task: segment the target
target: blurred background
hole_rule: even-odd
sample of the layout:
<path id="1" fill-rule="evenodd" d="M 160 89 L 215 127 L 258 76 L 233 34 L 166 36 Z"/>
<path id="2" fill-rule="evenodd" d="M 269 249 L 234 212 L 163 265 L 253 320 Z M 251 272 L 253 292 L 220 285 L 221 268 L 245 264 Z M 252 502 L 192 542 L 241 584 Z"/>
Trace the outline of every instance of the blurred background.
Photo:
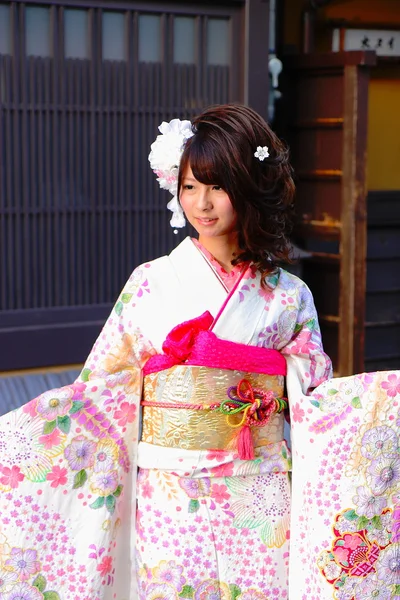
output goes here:
<path id="1" fill-rule="evenodd" d="M 400 0 L 261 0 L 142 2 L 123 0 L 0 0 L 0 415 L 48 389 L 67 384 L 75 379 L 123 284 L 135 266 L 168 252 L 190 232 L 184 230 L 175 235 L 169 225 L 168 193 L 160 190 L 146 160 L 160 122 L 176 117 L 189 119 L 210 104 L 237 101 L 247 103 L 261 113 L 290 145 L 297 186 L 297 220 L 292 242 L 301 259 L 292 268 L 310 285 L 315 297 L 326 350 L 332 357 L 337 375 L 400 367 Z"/>

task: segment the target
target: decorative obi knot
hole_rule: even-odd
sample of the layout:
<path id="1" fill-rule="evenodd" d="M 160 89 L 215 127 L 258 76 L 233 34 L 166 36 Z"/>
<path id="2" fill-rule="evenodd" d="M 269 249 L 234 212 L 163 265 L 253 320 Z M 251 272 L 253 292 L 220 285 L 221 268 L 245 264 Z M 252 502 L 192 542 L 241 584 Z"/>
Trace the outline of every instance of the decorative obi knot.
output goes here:
<path id="1" fill-rule="evenodd" d="M 277 398 L 271 390 L 265 391 L 252 387 L 251 383 L 245 379 L 241 379 L 237 386 L 231 386 L 227 391 L 228 399 L 217 405 L 211 405 L 210 409 L 215 409 L 227 416 L 227 421 L 229 426 L 235 428 L 240 428 L 237 447 L 240 458 L 245 460 L 254 459 L 254 447 L 251 430 L 251 427 L 264 427 L 269 421 L 272 415 L 276 413 L 281 413 L 287 406 L 287 401 L 283 398 Z M 242 420 L 238 423 L 231 423 L 230 416 L 243 412 Z"/>
<path id="2" fill-rule="evenodd" d="M 240 370 L 246 372 L 262 373 L 270 375 L 286 375 L 286 361 L 282 354 L 275 349 L 253 346 L 229 341 L 218 338 L 210 328 L 213 322 L 213 316 L 207 311 L 199 317 L 178 325 L 170 331 L 162 345 L 163 353 L 154 355 L 148 360 L 143 369 L 144 375 L 159 372 L 180 364 L 232 370 Z"/>
<path id="3" fill-rule="evenodd" d="M 201 315 L 201 316 L 189 321 L 180 324 L 171 330 L 171 331 L 167 336 L 162 346 L 163 352 L 170 359 L 175 360 L 174 364 L 183 362 L 188 358 L 191 353 L 193 347 L 198 336 L 201 331 L 207 331 L 211 326 L 213 322 L 213 316 L 207 311 Z"/>

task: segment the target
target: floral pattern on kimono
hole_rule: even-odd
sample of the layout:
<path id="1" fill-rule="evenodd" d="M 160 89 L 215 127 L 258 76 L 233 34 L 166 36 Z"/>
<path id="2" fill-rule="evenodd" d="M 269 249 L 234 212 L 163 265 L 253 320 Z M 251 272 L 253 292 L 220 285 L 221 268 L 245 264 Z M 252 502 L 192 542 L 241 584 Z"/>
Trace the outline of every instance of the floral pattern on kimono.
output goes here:
<path id="1" fill-rule="evenodd" d="M 136 492 L 136 473 L 142 374 L 141 369 L 149 357 L 159 351 L 166 333 L 181 320 L 197 317 L 203 305 L 214 302 L 213 313 L 220 302 L 212 272 L 208 267 L 201 276 L 206 284 L 198 289 L 187 284 L 183 294 L 177 282 L 187 272 L 168 270 L 177 280 L 169 281 L 164 274 L 168 259 L 164 258 L 140 266 L 131 275 L 75 383 L 43 394 L 23 407 L 0 418 L 0 600 L 137 600 L 134 549 L 136 542 L 134 500 Z M 172 519 L 171 528 L 179 525 L 178 514 L 204 520 L 213 510 L 216 536 L 212 543 L 213 553 L 221 543 L 226 566 L 222 568 L 223 579 L 215 579 L 215 556 L 202 558 L 200 567 L 195 557 L 165 556 L 139 576 L 139 584 L 146 586 L 146 598 L 174 598 L 178 596 L 205 600 L 218 593 L 220 597 L 256 600 L 287 597 L 288 537 L 288 458 L 282 445 L 267 456 L 260 455 L 240 472 L 236 457 L 223 457 L 200 475 L 205 496 L 190 497 L 191 478 L 183 474 L 187 485 L 167 484 L 168 473 L 155 469 L 146 475 L 140 472 L 138 490 L 139 504 L 150 505 L 147 523 L 139 509 L 137 533 L 151 539 L 158 527 L 156 519 Z M 331 364 L 321 348 L 317 318 L 310 293 L 301 281 L 282 270 L 270 277 L 268 291 L 259 288 L 259 278 L 249 267 L 218 326 L 221 333 L 234 324 L 239 337 L 243 334 L 250 344 L 276 348 L 288 355 L 305 390 L 319 382 L 329 371 Z M 281 517 L 266 519 L 265 504 L 255 513 L 258 487 Z M 254 322 L 253 311 L 245 308 L 247 300 L 263 303 L 259 322 Z M 188 528 L 179 540 L 203 546 Z M 187 239 L 179 255 L 183 263 L 193 244 Z M 284 497 L 285 509 L 269 501 L 273 497 Z M 195 522 L 199 536 L 206 522 Z M 151 498 L 146 497 L 157 486 L 157 493 Z M 171 542 L 164 536 L 158 543 Z M 171 578 L 178 583 L 171 590 Z M 172 488 L 177 496 L 171 501 Z"/>
<path id="2" fill-rule="evenodd" d="M 399 439 L 400 372 L 380 372 L 327 381 L 316 389 L 309 399 L 309 408 L 301 413 L 297 411 L 293 416 L 294 484 L 293 492 L 297 501 L 292 512 L 292 523 L 298 519 L 292 542 L 292 550 L 302 558 L 296 565 L 293 560 L 293 599 L 298 600 L 315 600 L 327 597 L 336 600 L 372 600 L 376 598 L 392 599 L 400 597 L 400 470 Z M 321 460 L 310 460 L 317 454 Z"/>

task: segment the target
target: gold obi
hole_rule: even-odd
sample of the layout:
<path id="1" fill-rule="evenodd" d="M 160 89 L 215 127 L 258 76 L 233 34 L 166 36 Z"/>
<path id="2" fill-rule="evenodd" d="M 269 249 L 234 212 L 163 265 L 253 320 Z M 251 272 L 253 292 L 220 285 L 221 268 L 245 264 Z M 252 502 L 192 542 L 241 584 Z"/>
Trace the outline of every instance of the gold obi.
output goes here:
<path id="1" fill-rule="evenodd" d="M 246 379 L 255 390 L 271 391 L 277 399 L 283 397 L 284 377 L 250 373 L 199 366 L 177 365 L 166 370 L 146 375 L 144 379 L 143 402 L 143 424 L 141 441 L 160 446 L 192 450 L 212 449 L 235 450 L 237 444 L 238 426 L 242 421 L 243 413 L 226 415 L 212 409 L 212 405 L 219 404 L 227 400 L 227 392 L 233 386 L 237 386 L 241 380 Z M 283 437 L 284 418 L 282 413 L 274 413 L 266 425 L 251 428 L 254 447 L 262 446 L 281 441 Z M 182 405 L 182 408 L 171 408 L 170 405 Z M 194 408 L 201 405 L 202 409 Z"/>

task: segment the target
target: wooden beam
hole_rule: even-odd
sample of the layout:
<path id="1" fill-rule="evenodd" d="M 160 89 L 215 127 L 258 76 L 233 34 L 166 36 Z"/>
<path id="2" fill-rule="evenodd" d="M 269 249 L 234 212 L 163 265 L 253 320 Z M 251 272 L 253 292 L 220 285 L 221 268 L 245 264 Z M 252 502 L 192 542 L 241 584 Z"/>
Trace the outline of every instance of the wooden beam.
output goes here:
<path id="1" fill-rule="evenodd" d="M 341 261 L 340 274 L 340 286 L 341 290 L 339 308 L 340 323 L 339 334 L 339 371 L 342 376 L 351 374 L 363 368 L 366 267 L 365 261 L 366 253 L 366 191 L 365 187 L 366 117 L 368 90 L 368 73 L 364 74 L 358 65 L 345 66 L 344 77 L 344 117 L 343 162 L 341 217 L 342 224 L 340 246 Z"/>

